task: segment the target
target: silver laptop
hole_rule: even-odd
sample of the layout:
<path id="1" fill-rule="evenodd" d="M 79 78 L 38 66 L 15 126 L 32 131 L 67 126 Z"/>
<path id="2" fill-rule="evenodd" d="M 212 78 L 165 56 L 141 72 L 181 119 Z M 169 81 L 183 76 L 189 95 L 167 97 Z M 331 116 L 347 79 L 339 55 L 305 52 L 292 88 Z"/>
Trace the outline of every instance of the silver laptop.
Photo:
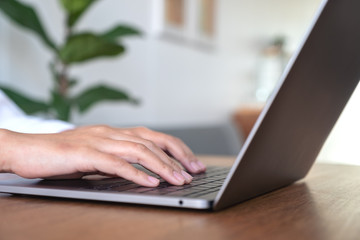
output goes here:
<path id="1" fill-rule="evenodd" d="M 288 185 L 304 177 L 312 166 L 322 146 L 358 83 L 360 75 L 360 5 L 359 0 L 329 0 L 322 3 L 313 23 L 303 43 L 288 65 L 279 84 L 262 112 L 239 154 L 232 168 L 210 167 L 206 173 L 195 175 L 193 183 L 183 186 L 172 186 L 163 181 L 158 188 L 148 188 L 140 186 L 120 178 L 97 180 L 50 180 L 14 178 L 0 181 L 0 192 L 10 193 L 105 201 L 186 208 L 219 210 Z"/>

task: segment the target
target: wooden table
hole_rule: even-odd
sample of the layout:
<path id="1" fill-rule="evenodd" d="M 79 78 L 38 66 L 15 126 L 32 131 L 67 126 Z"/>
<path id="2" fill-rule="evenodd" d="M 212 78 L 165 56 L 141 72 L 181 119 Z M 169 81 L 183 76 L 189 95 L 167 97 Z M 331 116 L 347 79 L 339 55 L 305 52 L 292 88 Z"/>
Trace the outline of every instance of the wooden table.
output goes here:
<path id="1" fill-rule="evenodd" d="M 316 164 L 305 179 L 290 186 L 268 194 L 237 205 L 219 212 L 210 212 L 130 205 L 110 203 L 8 195 L 4 194 L 0 195 L 0 239 L 134 239 L 207 239 L 327 239 L 360 239 L 360 167 L 355 166 Z M 232 158 L 222 158 L 220 163 L 213 158 L 203 158 L 210 164 L 215 162 L 223 164 L 231 164 Z"/>

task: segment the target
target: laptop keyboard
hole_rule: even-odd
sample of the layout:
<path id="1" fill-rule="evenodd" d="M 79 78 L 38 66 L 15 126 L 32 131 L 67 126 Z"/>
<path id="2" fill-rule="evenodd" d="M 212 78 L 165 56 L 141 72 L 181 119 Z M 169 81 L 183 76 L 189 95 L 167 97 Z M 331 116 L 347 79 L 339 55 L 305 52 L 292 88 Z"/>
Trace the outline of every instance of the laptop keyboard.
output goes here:
<path id="1" fill-rule="evenodd" d="M 124 179 L 109 179 L 101 180 L 97 182 L 99 184 L 90 184 L 85 188 L 92 190 L 118 192 L 151 195 L 178 196 L 176 197 L 198 197 L 219 191 L 230 169 L 229 167 L 208 166 L 206 173 L 197 174 L 193 175 L 193 180 L 190 184 L 186 184 L 181 186 L 175 186 L 168 183 L 161 179 L 157 176 L 150 172 L 145 170 L 149 174 L 160 179 L 160 183 L 158 187 L 154 188 L 151 188 L 140 186 Z"/>

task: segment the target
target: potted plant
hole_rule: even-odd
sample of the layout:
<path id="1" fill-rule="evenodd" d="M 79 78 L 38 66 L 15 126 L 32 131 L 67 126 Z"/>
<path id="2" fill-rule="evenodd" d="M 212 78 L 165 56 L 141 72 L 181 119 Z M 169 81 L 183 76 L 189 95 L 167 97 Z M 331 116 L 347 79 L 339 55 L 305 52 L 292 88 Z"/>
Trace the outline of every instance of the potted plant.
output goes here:
<path id="1" fill-rule="evenodd" d="M 62 44 L 56 44 L 47 33 L 35 9 L 29 5 L 16 0 L 0 0 L 0 9 L 2 13 L 18 25 L 37 35 L 47 48 L 53 55 L 53 60 L 49 63 L 49 67 L 53 80 L 53 87 L 51 90 L 50 98 L 46 100 L 33 99 L 26 96 L 20 92 L 5 86 L 0 86 L 0 89 L 24 111 L 28 114 L 33 114 L 42 112 L 55 118 L 67 121 L 71 119 L 71 113 L 76 110 L 83 114 L 98 102 L 106 100 L 125 101 L 129 103 L 137 103 L 137 100 L 128 95 L 125 91 L 101 84 L 87 88 L 77 95 L 71 95 L 70 90 L 77 84 L 78 80 L 69 75 L 69 70 L 72 66 L 94 60 L 103 57 L 113 57 L 122 55 L 126 50 L 124 45 L 120 41 L 123 37 L 140 35 L 139 31 L 132 27 L 125 25 L 118 24 L 100 33 L 88 31 L 77 31 L 73 28 L 88 9 L 95 4 L 99 0 L 58 0 L 66 15 L 66 23 L 64 24 L 66 35 Z"/>

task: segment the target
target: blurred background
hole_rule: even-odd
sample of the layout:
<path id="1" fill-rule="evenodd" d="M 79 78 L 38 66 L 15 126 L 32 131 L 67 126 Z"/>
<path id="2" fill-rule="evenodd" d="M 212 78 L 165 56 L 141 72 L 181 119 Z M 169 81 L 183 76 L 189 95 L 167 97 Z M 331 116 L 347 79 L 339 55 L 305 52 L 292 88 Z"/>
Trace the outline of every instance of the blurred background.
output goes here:
<path id="1" fill-rule="evenodd" d="M 79 91 L 86 86 L 97 83 L 103 79 L 111 79 L 111 85 L 124 89 L 140 100 L 139 106 L 122 103 L 110 102 L 101 103 L 83 115 L 75 114 L 72 121 L 75 125 L 96 124 L 107 124 L 119 127 L 142 125 L 178 136 L 191 146 L 197 154 L 207 154 L 232 155 L 237 154 L 247 134 L 246 121 L 253 121 L 275 85 L 292 54 L 296 51 L 321 1 L 316 0 L 129 0 L 103 0 L 98 2 L 79 20 L 78 29 L 100 31 L 116 23 L 126 23 L 142 31 L 142 36 L 124 39 L 127 50 L 123 56 L 115 59 L 104 58 L 84 65 L 78 65 L 71 69 L 71 74 L 82 79 L 73 91 Z M 4 15 L 0 15 L 0 83 L 22 90 L 30 96 L 47 98 L 52 84 L 50 74 L 47 69 L 51 55 L 35 36 L 14 26 Z M 360 164 L 359 138 L 360 134 L 360 94 L 358 89 L 351 100 L 324 147 L 318 159 L 320 161 Z M 63 24 L 65 20 L 58 1 L 22 0 L 35 7 L 51 37 L 59 43 L 64 35 Z"/>

